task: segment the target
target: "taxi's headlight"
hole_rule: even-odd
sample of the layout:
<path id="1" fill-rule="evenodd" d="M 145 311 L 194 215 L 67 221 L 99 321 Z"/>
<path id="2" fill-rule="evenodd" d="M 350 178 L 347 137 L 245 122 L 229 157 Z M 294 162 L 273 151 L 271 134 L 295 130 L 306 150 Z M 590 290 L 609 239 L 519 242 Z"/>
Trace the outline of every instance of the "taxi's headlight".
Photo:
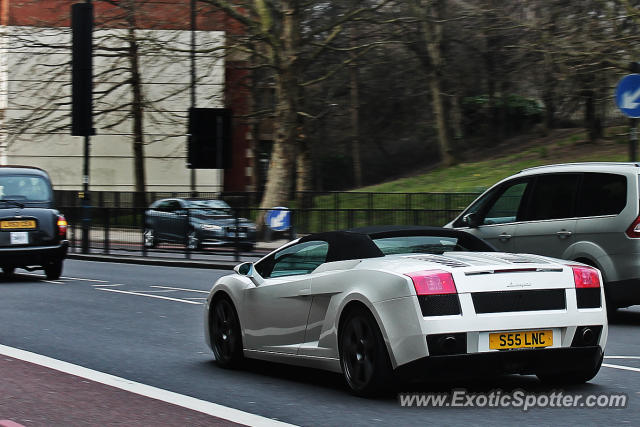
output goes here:
<path id="1" fill-rule="evenodd" d="M 201 224 L 201 229 L 205 231 L 221 231 L 222 229 L 222 227 L 217 225 L 211 224 Z"/>

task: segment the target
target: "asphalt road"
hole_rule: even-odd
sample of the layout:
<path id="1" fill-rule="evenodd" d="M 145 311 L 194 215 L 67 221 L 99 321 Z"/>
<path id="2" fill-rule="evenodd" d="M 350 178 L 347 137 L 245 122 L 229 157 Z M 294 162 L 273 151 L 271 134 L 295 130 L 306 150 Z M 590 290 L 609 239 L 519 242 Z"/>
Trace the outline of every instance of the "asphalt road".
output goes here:
<path id="1" fill-rule="evenodd" d="M 213 281 L 229 271 L 150 266 L 67 260 L 61 281 L 47 281 L 38 273 L 23 274 L 21 269 L 12 279 L 0 279 L 0 344 L 33 352 L 145 384 L 260 415 L 302 425 L 405 425 L 430 424 L 510 425 L 517 424 L 556 425 L 637 424 L 640 414 L 640 307 L 623 310 L 611 320 L 607 356 L 621 356 L 625 358 L 607 358 L 604 363 L 618 367 L 603 367 L 597 377 L 588 384 L 564 388 L 565 393 L 628 393 L 628 406 L 622 409 L 552 408 L 535 408 L 526 412 L 515 408 L 402 408 L 395 393 L 376 399 L 357 398 L 349 394 L 339 375 L 314 370 L 257 362 L 240 371 L 228 371 L 217 368 L 203 338 L 203 302 Z M 474 392 L 521 389 L 537 393 L 552 391 L 552 387 L 542 385 L 533 376 L 508 376 L 487 380 L 461 381 L 454 384 L 421 384 L 405 386 L 406 390 L 422 392 L 448 392 L 455 388 L 465 388 Z"/>

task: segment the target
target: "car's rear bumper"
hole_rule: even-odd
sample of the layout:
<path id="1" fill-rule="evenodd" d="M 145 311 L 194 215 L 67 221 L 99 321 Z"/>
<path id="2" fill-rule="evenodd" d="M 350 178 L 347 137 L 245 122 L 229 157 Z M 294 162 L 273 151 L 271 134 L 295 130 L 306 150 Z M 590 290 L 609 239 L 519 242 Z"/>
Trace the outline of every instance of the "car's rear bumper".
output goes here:
<path id="1" fill-rule="evenodd" d="M 396 372 L 406 379 L 450 379 L 472 377 L 482 377 L 506 374 L 519 374 L 556 373 L 586 369 L 595 365 L 603 355 L 603 349 L 599 346 L 586 347 L 510 350 L 469 354 L 464 354 L 440 356 L 428 356 L 398 367 Z"/>
<path id="2" fill-rule="evenodd" d="M 55 245 L 39 246 L 13 247 L 8 247 L 0 248 L 0 266 L 12 266 L 16 267 L 31 266 L 41 266 L 50 262 L 64 259 L 67 255 L 69 244 L 69 240 L 64 240 Z"/>

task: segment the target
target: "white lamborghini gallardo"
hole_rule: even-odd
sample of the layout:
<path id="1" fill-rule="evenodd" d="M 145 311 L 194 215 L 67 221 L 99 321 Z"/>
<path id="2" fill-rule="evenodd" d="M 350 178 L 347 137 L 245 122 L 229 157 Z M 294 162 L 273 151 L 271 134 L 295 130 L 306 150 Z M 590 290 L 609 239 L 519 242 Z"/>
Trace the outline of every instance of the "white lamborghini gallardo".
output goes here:
<path id="1" fill-rule="evenodd" d="M 343 373 L 348 385 L 356 394 L 365 395 L 379 391 L 399 374 L 431 378 L 482 372 L 534 374 L 544 381 L 570 383 L 590 381 L 597 373 L 602 362 L 607 335 L 607 318 L 600 271 L 589 266 L 535 255 L 498 253 L 487 243 L 463 231 L 424 227 L 373 227 L 363 229 L 312 234 L 286 244 L 255 263 L 239 264 L 233 274 L 220 278 L 214 285 L 207 300 L 205 314 L 205 334 L 219 366 L 237 368 L 245 357 L 313 367 Z"/>

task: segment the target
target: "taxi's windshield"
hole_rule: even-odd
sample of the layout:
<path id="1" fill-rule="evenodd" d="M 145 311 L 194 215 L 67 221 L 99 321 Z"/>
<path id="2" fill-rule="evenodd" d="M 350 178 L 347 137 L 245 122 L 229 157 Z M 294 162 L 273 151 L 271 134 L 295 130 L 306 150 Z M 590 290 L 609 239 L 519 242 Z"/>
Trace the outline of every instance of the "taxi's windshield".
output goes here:
<path id="1" fill-rule="evenodd" d="M 0 178 L 0 201 L 28 202 L 32 201 L 37 202 L 50 201 L 52 197 L 51 188 L 47 180 L 40 176 L 28 175 L 2 175 Z"/>

